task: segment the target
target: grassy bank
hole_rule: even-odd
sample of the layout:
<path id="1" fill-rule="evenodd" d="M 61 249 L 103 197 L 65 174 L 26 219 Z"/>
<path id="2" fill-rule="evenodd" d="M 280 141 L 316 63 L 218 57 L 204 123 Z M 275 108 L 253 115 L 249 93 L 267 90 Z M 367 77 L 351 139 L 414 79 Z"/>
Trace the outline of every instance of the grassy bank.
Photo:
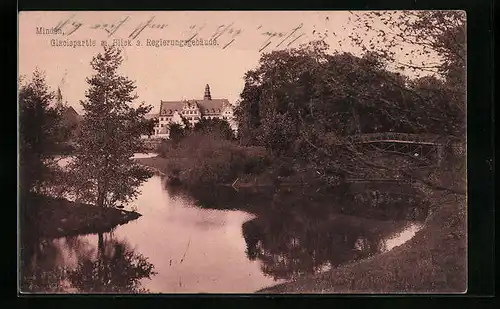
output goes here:
<path id="1" fill-rule="evenodd" d="M 161 147 L 160 156 L 156 158 L 136 159 L 141 163 L 150 167 L 168 176 L 171 180 L 182 184 L 187 187 L 197 187 L 207 185 L 222 184 L 231 185 L 236 179 L 245 175 L 259 175 L 270 165 L 270 159 L 265 149 L 258 147 L 242 147 L 235 142 L 218 137 L 194 133 L 176 143 L 168 141 Z"/>
<path id="2" fill-rule="evenodd" d="M 258 293 L 389 293 L 464 292 L 466 288 L 466 230 L 465 199 L 454 196 L 448 196 L 439 204 L 435 205 L 432 213 L 425 222 L 425 227 L 406 243 L 390 251 L 371 258 L 336 268 L 328 272 L 263 289 Z"/>
<path id="3" fill-rule="evenodd" d="M 160 173 L 169 177 L 171 181 L 189 188 L 193 188 L 214 185 L 234 186 L 238 188 L 245 188 L 289 186 L 317 186 L 324 184 L 311 169 L 298 167 L 294 160 L 284 158 L 274 159 L 263 147 L 249 146 L 240 146 L 234 141 L 225 140 L 215 136 L 206 136 L 198 134 L 192 134 L 176 144 L 167 143 L 163 146 L 159 156 L 154 158 L 138 158 L 137 161 L 152 168 Z"/>
<path id="4" fill-rule="evenodd" d="M 34 217 L 37 232 L 40 236 L 49 237 L 60 237 L 74 235 L 103 232 L 107 232 L 118 225 L 124 224 L 141 216 L 138 212 L 120 210 L 115 208 L 102 208 L 91 205 L 72 202 L 64 199 L 41 196 L 34 196 L 28 201 L 27 209 L 36 209 Z"/>

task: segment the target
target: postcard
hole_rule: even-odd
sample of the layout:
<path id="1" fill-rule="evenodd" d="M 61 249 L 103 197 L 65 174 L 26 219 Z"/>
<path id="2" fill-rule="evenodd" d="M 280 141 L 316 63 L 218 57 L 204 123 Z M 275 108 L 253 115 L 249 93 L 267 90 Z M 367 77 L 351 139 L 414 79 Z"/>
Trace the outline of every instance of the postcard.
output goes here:
<path id="1" fill-rule="evenodd" d="M 175 294 L 184 293 L 247 294 L 260 293 L 283 294 L 464 293 L 467 289 L 466 128 L 466 16 L 461 11 L 23 11 L 18 14 L 19 288 L 20 294 Z"/>

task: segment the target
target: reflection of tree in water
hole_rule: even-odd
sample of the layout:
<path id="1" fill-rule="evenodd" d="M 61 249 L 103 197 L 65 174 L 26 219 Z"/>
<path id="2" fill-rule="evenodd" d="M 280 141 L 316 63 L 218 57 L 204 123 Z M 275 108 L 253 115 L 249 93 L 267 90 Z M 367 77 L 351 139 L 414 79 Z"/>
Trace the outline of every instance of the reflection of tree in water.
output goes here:
<path id="1" fill-rule="evenodd" d="M 387 231 L 351 221 L 341 218 L 309 217 L 303 214 L 299 215 L 276 214 L 264 217 L 260 217 L 247 222 L 243 226 L 243 234 L 247 244 L 247 255 L 250 260 L 261 260 L 263 272 L 277 279 L 294 279 L 307 274 L 317 273 L 323 270 L 325 266 L 333 267 L 351 261 L 367 257 L 376 253 L 380 250 L 380 243 Z"/>
<path id="2" fill-rule="evenodd" d="M 55 245 L 53 241 L 38 238 L 34 238 L 31 242 L 22 241 L 21 256 L 21 279 L 20 286 L 22 292 L 62 292 L 64 289 L 64 281 L 66 274 L 65 269 L 56 263 L 62 259 L 62 254 L 59 248 Z"/>
<path id="3" fill-rule="evenodd" d="M 125 242 L 113 239 L 110 234 L 106 235 L 100 234 L 97 248 L 85 242 L 83 237 L 68 237 L 64 239 L 58 239 L 46 240 L 38 238 L 33 238 L 23 244 L 21 271 L 21 291 L 26 292 L 55 292 L 74 291 L 88 293 L 134 293 L 147 292 L 140 286 L 140 279 L 149 278 L 155 274 L 153 265 L 143 256 L 134 252 Z M 70 264 L 72 259 L 76 265 Z"/>
<path id="4" fill-rule="evenodd" d="M 376 190 L 367 190 L 357 193 L 352 193 L 344 199 L 343 205 L 350 205 L 344 208 L 344 213 L 348 214 L 361 215 L 367 217 L 383 219 L 415 220 L 422 221 L 427 217 L 429 205 L 416 195 L 408 194 L 399 194 L 383 192 Z"/>
<path id="5" fill-rule="evenodd" d="M 79 260 L 77 268 L 68 272 L 68 276 L 73 286 L 80 291 L 96 293 L 123 293 L 130 292 L 135 293 L 148 292 L 140 286 L 140 280 L 144 278 L 149 278 L 155 274 L 154 267 L 143 255 L 135 253 L 126 243 L 113 240 L 105 240 L 104 234 L 99 234 L 98 249 L 97 259 L 89 258 L 84 258 Z"/>
<path id="6" fill-rule="evenodd" d="M 174 198 L 179 197 L 193 201 L 196 206 L 207 209 L 230 209 L 243 210 L 251 212 L 256 205 L 261 205 L 264 203 L 269 203 L 269 201 L 272 197 L 272 188 L 261 188 L 256 192 L 243 189 L 236 191 L 232 186 L 212 186 L 208 185 L 203 187 L 186 189 L 181 187 L 171 186 L 166 185 L 165 187 L 169 194 Z"/>

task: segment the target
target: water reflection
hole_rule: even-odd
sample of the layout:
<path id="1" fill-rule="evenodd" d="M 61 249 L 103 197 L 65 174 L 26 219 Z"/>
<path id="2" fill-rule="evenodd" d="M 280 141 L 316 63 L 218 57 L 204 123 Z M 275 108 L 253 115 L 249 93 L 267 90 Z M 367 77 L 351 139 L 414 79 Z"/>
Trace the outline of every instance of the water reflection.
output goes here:
<path id="1" fill-rule="evenodd" d="M 147 292 L 141 285 L 140 281 L 145 278 L 150 278 L 155 274 L 153 265 L 142 255 L 134 251 L 126 241 L 115 239 L 111 233 L 92 235 L 97 241 L 97 246 L 91 243 L 88 236 L 67 237 L 55 239 L 48 239 L 34 238 L 28 243 L 23 243 L 24 250 L 22 257 L 21 292 L 46 292 L 113 293 L 136 293 Z"/>
<path id="2" fill-rule="evenodd" d="M 312 218 L 305 215 L 291 215 L 281 214 L 277 216 L 269 216 L 256 218 L 243 224 L 243 233 L 247 246 L 246 254 L 250 260 L 258 260 L 262 262 L 262 271 L 275 279 L 295 279 L 306 275 L 319 273 L 336 266 L 368 257 L 387 249 L 385 238 L 404 228 L 407 222 L 403 221 L 377 221 L 342 215 L 334 215 L 321 218 L 316 217 Z"/>
<path id="3" fill-rule="evenodd" d="M 35 233 L 22 233 L 22 291 L 27 292 L 134 293 L 146 292 L 187 293 L 249 293 L 281 281 L 316 273 L 390 249 L 412 236 L 412 227 L 404 230 L 407 223 L 426 215 L 415 204 L 408 208 L 407 201 L 376 194 L 377 203 L 370 202 L 371 194 L 359 192 L 345 198 L 337 192 L 323 194 L 303 188 L 286 189 L 264 188 L 235 191 L 232 187 L 206 187 L 188 192 L 177 187 L 170 187 L 162 177 L 154 176 L 142 185 L 140 195 L 134 203 L 143 217 L 118 227 L 111 233 L 52 239 L 42 239 Z"/>
<path id="4" fill-rule="evenodd" d="M 419 223 L 411 223 L 403 230 L 388 238 L 383 242 L 382 251 L 388 251 L 393 249 L 394 248 L 403 244 L 409 240 L 419 231 L 423 228 L 423 224 Z"/>
<path id="5" fill-rule="evenodd" d="M 347 207 L 343 207 L 343 213 L 347 214 L 384 220 L 406 220 L 423 221 L 428 216 L 429 208 L 428 204 L 414 194 L 404 192 L 405 188 L 402 188 L 401 192 L 386 192 L 378 190 L 366 190 L 359 192 L 353 190 L 347 193 L 340 203 Z"/>
<path id="6" fill-rule="evenodd" d="M 166 185 L 169 192 L 177 196 L 185 196 L 189 194 L 196 199 L 196 205 L 203 208 L 234 209 L 241 208 L 256 212 L 259 216 L 242 224 L 242 231 L 246 244 L 246 256 L 251 261 L 259 261 L 262 272 L 275 280 L 289 280 L 317 273 L 389 250 L 411 238 L 415 233 L 413 221 L 425 219 L 427 207 L 400 195 L 366 192 L 361 200 L 357 199 L 360 195 L 355 192 L 350 192 L 344 196 L 339 196 L 337 192 L 319 193 L 305 189 L 293 192 L 285 190 L 261 190 L 257 193 L 241 190 L 237 192 L 229 187 L 215 187 L 208 189 L 194 190 L 188 193 L 178 188 L 170 188 Z M 375 202 L 369 199 L 375 195 Z"/>

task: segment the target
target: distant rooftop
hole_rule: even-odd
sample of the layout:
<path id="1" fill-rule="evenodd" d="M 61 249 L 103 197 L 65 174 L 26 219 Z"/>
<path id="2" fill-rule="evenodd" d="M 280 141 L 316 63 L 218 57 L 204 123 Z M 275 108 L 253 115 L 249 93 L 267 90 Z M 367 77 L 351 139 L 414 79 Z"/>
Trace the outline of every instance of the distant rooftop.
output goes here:
<path id="1" fill-rule="evenodd" d="M 224 108 L 231 105 L 227 99 L 212 99 L 208 83 L 205 88 L 204 95 L 204 99 L 195 99 L 180 101 L 165 101 L 161 100 L 159 115 L 171 115 L 177 111 L 181 111 L 184 107 L 185 103 L 186 104 L 199 107 L 202 114 L 217 114 L 221 113 Z"/>

